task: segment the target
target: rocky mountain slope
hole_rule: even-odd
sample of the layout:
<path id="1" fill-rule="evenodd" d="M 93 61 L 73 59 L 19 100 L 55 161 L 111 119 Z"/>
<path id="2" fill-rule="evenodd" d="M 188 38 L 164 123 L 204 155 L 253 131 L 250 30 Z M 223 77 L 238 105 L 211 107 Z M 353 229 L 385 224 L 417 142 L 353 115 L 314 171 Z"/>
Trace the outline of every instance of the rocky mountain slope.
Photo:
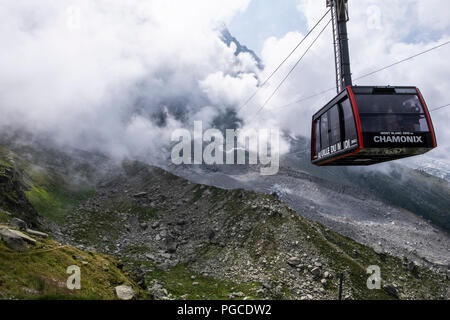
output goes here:
<path id="1" fill-rule="evenodd" d="M 261 60 L 255 52 L 240 43 L 230 32 L 224 25 L 221 32 L 221 40 L 228 46 L 230 46 L 233 42 L 236 47 L 235 55 L 237 56 L 241 53 L 249 53 L 251 56 L 256 62 L 259 69 L 264 69 L 264 66 Z"/>
<path id="2" fill-rule="evenodd" d="M 412 260 L 400 259 L 380 250 L 374 250 L 338 234 L 319 223 L 313 222 L 303 217 L 301 212 L 296 212 L 276 196 L 241 190 L 226 190 L 190 182 L 157 168 L 134 162 L 123 163 L 119 166 L 109 162 L 112 170 L 104 170 L 93 177 L 90 170 L 86 170 L 89 177 L 78 176 L 77 181 L 65 176 L 59 168 L 69 166 L 69 157 L 57 165 L 40 164 L 39 179 L 31 177 L 23 187 L 30 204 L 43 216 L 42 228 L 49 232 L 59 242 L 75 246 L 84 255 L 95 252 L 118 257 L 133 274 L 133 279 L 147 294 L 141 298 L 166 299 L 240 299 L 246 298 L 309 299 L 336 299 L 339 273 L 344 273 L 344 294 L 347 299 L 437 299 L 448 298 L 448 271 L 431 269 Z M 383 290 L 368 290 L 366 268 L 371 265 L 381 266 Z M 14 168 L 25 177 L 27 173 L 19 166 Z M 14 277 L 11 270 L 7 268 L 7 277 Z M 1 263 L 5 263 L 5 256 L 0 255 Z M 47 272 L 54 268 L 50 263 Z M 0 284 L 0 292 L 6 290 Z"/>
<path id="3" fill-rule="evenodd" d="M 28 221 L 31 226 L 36 226 L 40 224 L 41 217 L 32 205 L 28 201 L 25 192 L 26 188 L 24 182 L 26 172 L 32 172 L 32 166 L 19 158 L 14 154 L 0 147 L 0 208 L 14 212 L 16 216 Z M 15 164 L 17 160 L 19 163 Z"/>
<path id="4" fill-rule="evenodd" d="M 447 182 L 426 174 L 397 164 L 374 168 L 319 168 L 311 165 L 308 140 L 301 138 L 290 138 L 292 152 L 281 159 L 279 174 L 272 176 L 260 176 L 258 167 L 232 166 L 165 166 L 170 172 L 196 182 L 228 189 L 240 188 L 270 194 L 275 193 L 301 215 L 324 224 L 333 230 L 375 249 L 382 249 L 396 256 L 419 260 L 426 265 L 447 268 L 450 264 L 450 239 L 448 231 L 450 220 L 450 188 Z"/>
<path id="5" fill-rule="evenodd" d="M 423 172 L 429 175 L 431 175 L 446 181 L 450 183 L 450 164 L 448 161 L 438 160 L 425 156 L 418 159 L 415 159 L 407 164 L 410 167 L 420 172 Z"/>

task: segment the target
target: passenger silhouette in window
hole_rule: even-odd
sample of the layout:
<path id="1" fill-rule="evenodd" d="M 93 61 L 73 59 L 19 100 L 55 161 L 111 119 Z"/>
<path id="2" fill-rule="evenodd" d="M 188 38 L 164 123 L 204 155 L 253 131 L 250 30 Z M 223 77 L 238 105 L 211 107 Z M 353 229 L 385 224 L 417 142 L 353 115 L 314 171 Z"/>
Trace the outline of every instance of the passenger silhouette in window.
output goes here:
<path id="1" fill-rule="evenodd" d="M 405 101 L 403 105 L 405 112 L 405 113 L 402 120 L 402 131 L 407 132 L 415 132 L 420 131 L 420 117 L 417 116 L 417 114 L 421 113 L 421 109 L 417 102 L 412 99 Z"/>
<path id="2" fill-rule="evenodd" d="M 386 124 L 387 131 L 395 132 L 396 131 L 400 128 L 399 127 L 400 122 L 397 115 L 394 112 L 395 109 L 393 105 L 391 104 L 390 103 L 387 107 L 387 112 L 385 124 Z"/>

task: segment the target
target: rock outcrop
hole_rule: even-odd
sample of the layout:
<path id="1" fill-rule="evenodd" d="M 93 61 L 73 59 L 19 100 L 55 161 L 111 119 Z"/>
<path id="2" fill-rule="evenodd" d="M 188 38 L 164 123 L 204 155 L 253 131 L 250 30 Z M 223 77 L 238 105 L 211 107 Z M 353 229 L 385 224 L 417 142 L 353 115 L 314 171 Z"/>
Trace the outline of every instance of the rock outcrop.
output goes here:
<path id="1" fill-rule="evenodd" d="M 19 231 L 10 229 L 3 227 L 5 228 L 0 228 L 0 238 L 6 245 L 8 247 L 13 250 L 20 252 L 23 252 L 28 250 L 27 243 L 30 244 L 34 245 L 36 244 L 36 240 Z"/>
<path id="2" fill-rule="evenodd" d="M 117 297 L 122 300 L 131 300 L 135 298 L 135 292 L 132 287 L 123 285 L 122 285 L 114 288 L 114 291 Z"/>

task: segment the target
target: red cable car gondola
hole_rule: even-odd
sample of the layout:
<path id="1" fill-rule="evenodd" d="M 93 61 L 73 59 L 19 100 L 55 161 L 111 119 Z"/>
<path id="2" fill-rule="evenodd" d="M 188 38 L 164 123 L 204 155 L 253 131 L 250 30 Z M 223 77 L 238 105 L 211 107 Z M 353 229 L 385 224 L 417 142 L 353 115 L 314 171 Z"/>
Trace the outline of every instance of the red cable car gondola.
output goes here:
<path id="1" fill-rule="evenodd" d="M 423 154 L 437 147 L 433 126 L 428 109 L 419 90 L 414 87 L 363 87 L 349 86 L 323 108 L 313 116 L 312 135 L 312 163 L 321 166 L 353 166 L 370 165 L 417 155 Z"/>
<path id="2" fill-rule="evenodd" d="M 369 165 L 423 154 L 437 147 L 435 133 L 427 106 L 419 90 L 415 87 L 388 87 L 353 86 L 351 74 L 347 32 L 348 10 L 348 0 L 327 0 L 327 6 L 331 8 L 333 27 L 334 44 L 336 71 L 336 86 L 339 94 L 312 117 L 311 159 L 313 164 L 320 166 L 356 166 Z"/>

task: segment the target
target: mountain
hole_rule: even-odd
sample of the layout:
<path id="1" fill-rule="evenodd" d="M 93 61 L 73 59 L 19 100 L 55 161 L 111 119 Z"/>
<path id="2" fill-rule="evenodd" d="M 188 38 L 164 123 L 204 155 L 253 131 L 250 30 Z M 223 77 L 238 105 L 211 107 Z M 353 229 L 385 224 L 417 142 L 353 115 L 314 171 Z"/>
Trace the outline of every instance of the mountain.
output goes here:
<path id="1" fill-rule="evenodd" d="M 407 164 L 410 167 L 416 170 L 441 179 L 450 182 L 450 163 L 446 161 L 434 159 L 430 157 L 423 156 Z"/>
<path id="2" fill-rule="evenodd" d="M 118 297 L 116 288 L 123 285 L 134 292 L 137 299 L 336 299 L 340 273 L 344 276 L 344 299 L 450 299 L 450 216 L 450 194 L 445 165 L 436 162 L 406 167 L 402 162 L 370 168 L 320 168 L 310 165 L 310 139 L 285 135 L 291 145 L 291 153 L 282 157 L 279 174 L 272 176 L 260 176 L 260 166 L 173 166 L 169 160 L 169 153 L 160 155 L 163 161 L 152 158 L 153 165 L 132 160 L 118 161 L 98 153 L 62 147 L 21 132 L 16 136 L 6 129 L 0 137 L 0 299 L 17 299 L 66 298 L 73 299 L 113 299 Z M 77 265 L 89 271 L 81 291 L 69 291 L 64 287 L 68 265 Z M 368 290 L 366 268 L 374 265 L 380 266 L 382 273 L 382 290 Z M 241 121 L 233 111 L 226 111 L 213 121 L 218 129 L 239 127 Z M 263 69 L 261 59 L 224 29 L 220 35 L 227 45 L 236 44 L 236 55 L 247 51 Z M 166 123 L 162 117 L 157 123 L 164 127 Z"/>
<path id="3" fill-rule="evenodd" d="M 33 207 L 42 220 L 40 229 L 49 233 L 54 240 L 44 241 L 39 245 L 51 250 L 57 243 L 66 244 L 67 249 L 51 253 L 56 255 L 48 258 L 65 266 L 69 263 L 81 264 L 86 258 L 88 265 L 102 265 L 102 259 L 119 259 L 114 264 L 117 277 L 109 285 L 102 281 L 97 288 L 94 281 L 89 282 L 89 288 L 97 293 L 96 298 L 111 299 L 114 286 L 125 283 L 135 287 L 138 299 L 303 299 L 333 299 L 337 297 L 339 274 L 344 273 L 344 294 L 347 299 L 434 299 L 449 298 L 447 290 L 449 282 L 446 271 L 427 266 L 416 260 L 401 259 L 379 248 L 375 250 L 342 236 L 321 224 L 303 217 L 303 212 L 294 210 L 276 196 L 244 190 L 227 190 L 195 183 L 142 163 L 105 161 L 111 169 L 96 171 L 91 162 L 76 154 L 87 154 L 79 149 L 65 153 L 53 149 L 51 157 L 42 156 L 42 150 L 29 148 L 26 160 L 4 148 L 1 167 L 14 154 L 16 176 L 26 177 L 27 167 L 19 164 L 32 163 L 40 176 L 21 181 L 27 201 L 23 210 Z M 67 297 L 65 289 L 47 285 L 33 286 L 32 290 L 10 286 L 19 281 L 21 275 L 13 272 L 4 242 L 0 247 L 0 263 L 2 270 L 0 285 L 0 296 L 7 298 L 38 298 L 49 294 Z M 373 264 L 381 266 L 384 290 L 368 290 L 366 268 Z M 36 269 L 27 269 L 29 279 L 40 278 L 48 272 L 43 259 Z M 77 179 L 62 172 L 65 167 L 78 167 Z M 111 276 L 112 269 L 98 269 L 98 278 Z M 0 220 L 5 225 L 16 215 L 16 211 L 11 211 Z M 78 254 L 85 258 L 73 260 Z"/>
<path id="4" fill-rule="evenodd" d="M 241 53 L 249 53 L 254 59 L 257 63 L 258 68 L 262 70 L 264 66 L 261 60 L 257 54 L 252 50 L 241 44 L 230 32 L 226 27 L 223 27 L 221 33 L 221 38 L 223 42 L 229 46 L 233 43 L 236 45 L 236 49 L 235 54 L 237 56 Z"/>
<path id="5" fill-rule="evenodd" d="M 166 170 L 195 182 L 228 189 L 240 188 L 270 194 L 277 193 L 281 199 L 305 217 L 324 224 L 335 231 L 373 248 L 381 247 L 399 257 L 406 256 L 446 268 L 450 263 L 450 238 L 448 233 L 450 224 L 450 190 L 448 184 L 437 178 L 397 164 L 379 168 L 321 168 L 311 165 L 309 141 L 304 138 L 290 137 L 291 153 L 281 159 L 279 174 L 272 176 L 260 176 L 258 166 L 167 166 Z"/>

